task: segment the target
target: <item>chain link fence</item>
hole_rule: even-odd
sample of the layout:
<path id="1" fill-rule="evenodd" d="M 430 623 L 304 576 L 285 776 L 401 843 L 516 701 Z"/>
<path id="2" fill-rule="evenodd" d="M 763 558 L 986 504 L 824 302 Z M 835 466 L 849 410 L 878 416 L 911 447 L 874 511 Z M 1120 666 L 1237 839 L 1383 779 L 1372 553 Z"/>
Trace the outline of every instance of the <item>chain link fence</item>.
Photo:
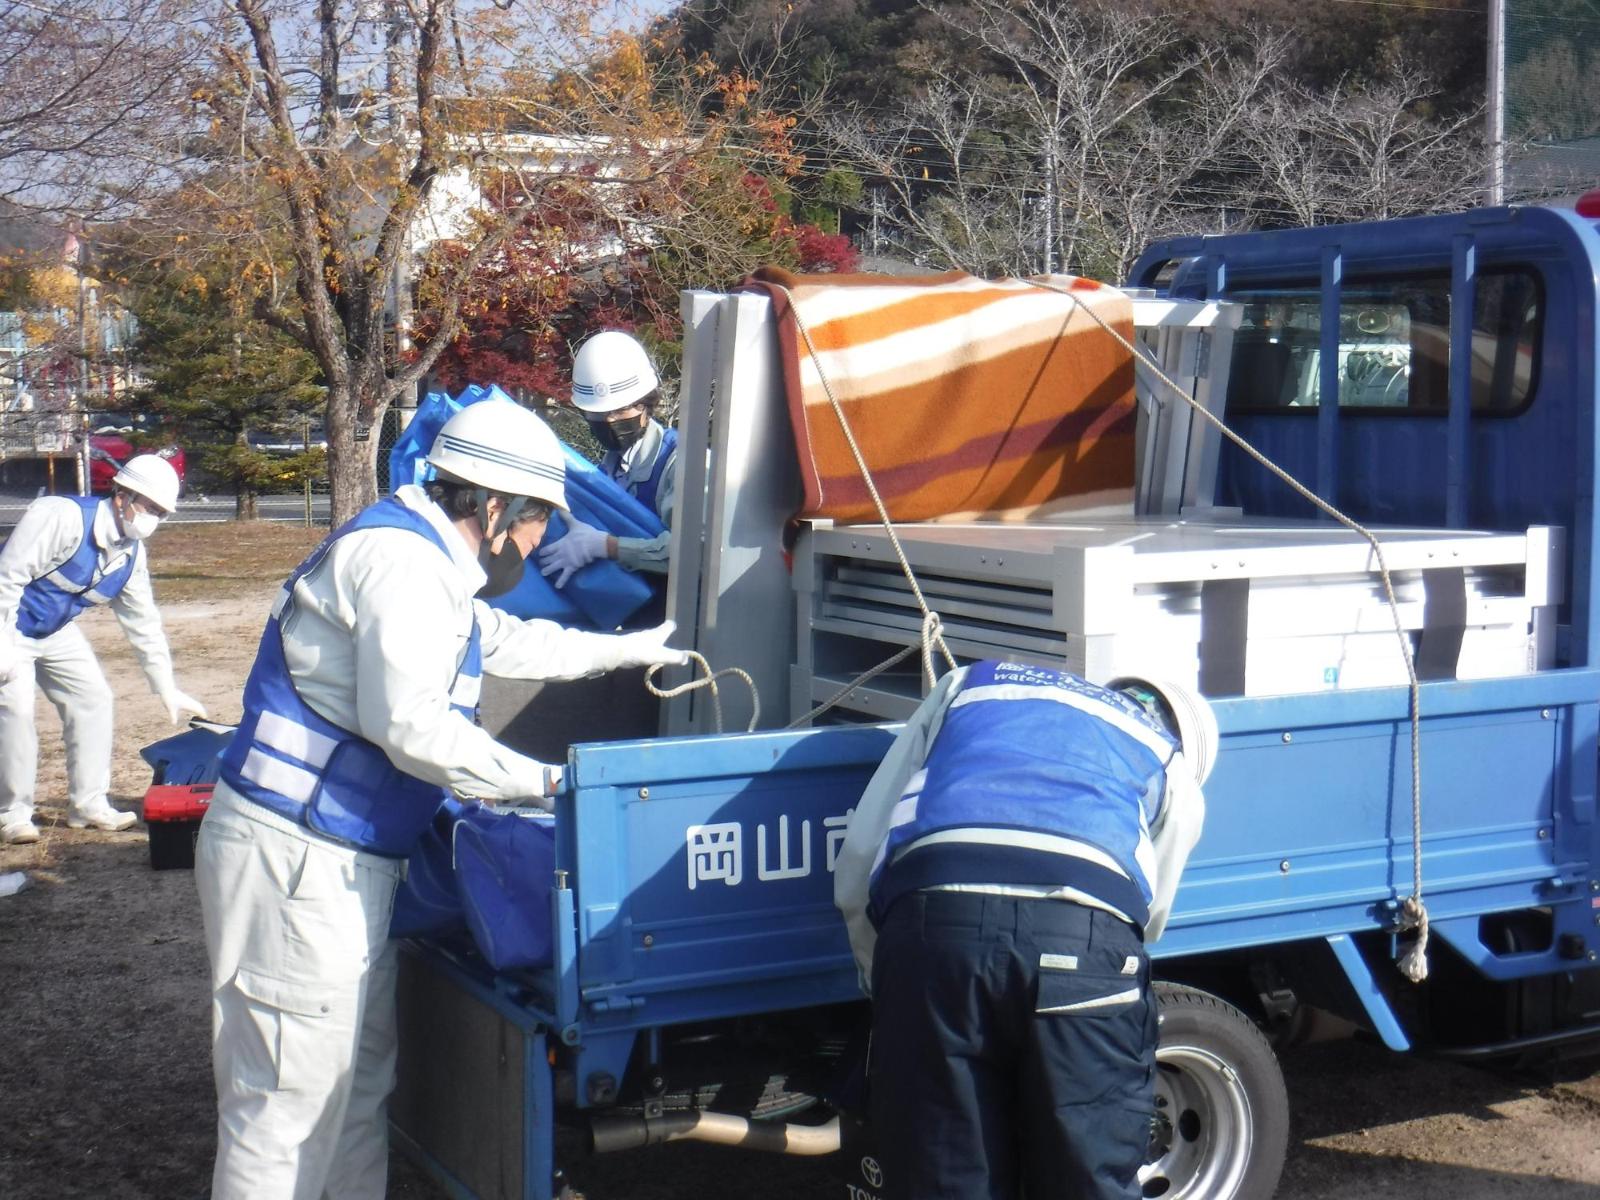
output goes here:
<path id="1" fill-rule="evenodd" d="M 106 492 L 119 459 L 137 451 L 124 440 L 115 443 L 121 432 L 93 425 L 93 414 L 69 413 L 0 413 L 0 530 L 13 526 L 29 502 L 43 494 L 77 494 L 86 477 L 91 491 Z M 308 420 L 298 430 L 250 439 L 253 448 L 284 464 L 276 479 L 269 471 L 254 493 L 254 517 L 259 520 L 327 526 L 331 508 L 325 459 L 315 464 L 316 451 L 327 452 L 321 428 Z M 177 521 L 224 522 L 251 515 L 231 482 L 209 475 L 201 464 L 202 447 L 181 445 L 184 485 Z M 364 432 L 374 440 L 378 493 L 383 496 L 393 490 L 389 457 L 415 410 L 391 406 L 380 423 Z M 603 455 L 581 414 L 567 405 L 531 405 L 572 448 L 597 463 Z"/>
<path id="2" fill-rule="evenodd" d="M 1593 84 L 1600 75 L 1600 0 L 1505 0 L 1505 133 L 1508 149 L 1507 182 L 1508 199 L 1572 196 L 1600 185 L 1600 92 Z"/>

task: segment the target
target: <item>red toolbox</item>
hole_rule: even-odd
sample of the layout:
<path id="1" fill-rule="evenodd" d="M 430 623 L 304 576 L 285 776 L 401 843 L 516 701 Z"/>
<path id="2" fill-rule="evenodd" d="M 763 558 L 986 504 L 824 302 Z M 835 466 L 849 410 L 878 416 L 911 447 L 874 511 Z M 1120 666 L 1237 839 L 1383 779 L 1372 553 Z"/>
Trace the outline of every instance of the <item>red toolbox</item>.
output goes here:
<path id="1" fill-rule="evenodd" d="M 207 783 L 194 785 L 159 785 L 150 787 L 145 794 L 143 805 L 143 818 L 148 827 L 151 865 L 153 869 L 193 868 L 195 845 L 201 821 L 209 804 L 214 784 Z"/>

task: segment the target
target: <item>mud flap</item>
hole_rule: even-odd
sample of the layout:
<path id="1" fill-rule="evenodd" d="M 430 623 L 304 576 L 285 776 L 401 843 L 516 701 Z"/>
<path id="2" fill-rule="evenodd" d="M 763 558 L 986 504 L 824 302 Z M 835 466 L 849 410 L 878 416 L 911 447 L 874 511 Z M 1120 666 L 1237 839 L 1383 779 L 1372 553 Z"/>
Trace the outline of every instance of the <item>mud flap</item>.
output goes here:
<path id="1" fill-rule="evenodd" d="M 870 1124 L 863 1112 L 841 1112 L 841 1151 L 836 1157 L 837 1163 L 836 1172 L 843 1185 L 841 1195 L 844 1200 L 881 1200 L 885 1193 L 884 1167 L 877 1151 Z"/>
<path id="2" fill-rule="evenodd" d="M 851 1035 L 841 1055 L 834 1078 L 824 1097 L 839 1111 L 841 1142 L 840 1153 L 829 1158 L 832 1173 L 842 1187 L 833 1194 L 844 1200 L 881 1200 L 884 1194 L 884 1170 L 873 1135 L 868 1114 L 868 1070 L 871 1037 L 870 1018 L 865 1013 Z"/>

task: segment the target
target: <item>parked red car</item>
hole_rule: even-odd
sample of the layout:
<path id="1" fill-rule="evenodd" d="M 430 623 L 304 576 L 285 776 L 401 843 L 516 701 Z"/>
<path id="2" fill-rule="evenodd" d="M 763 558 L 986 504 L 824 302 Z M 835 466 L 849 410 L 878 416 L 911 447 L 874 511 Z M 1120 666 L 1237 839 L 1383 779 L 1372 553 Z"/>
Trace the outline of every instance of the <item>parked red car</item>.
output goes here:
<path id="1" fill-rule="evenodd" d="M 136 450 L 126 436 L 130 428 L 104 424 L 91 433 L 89 440 L 89 455 L 91 492 L 98 494 L 110 492 L 113 478 L 127 460 L 140 451 Z M 153 451 L 173 465 L 179 480 L 179 496 L 186 494 L 186 470 L 185 453 L 182 447 L 172 444 Z"/>

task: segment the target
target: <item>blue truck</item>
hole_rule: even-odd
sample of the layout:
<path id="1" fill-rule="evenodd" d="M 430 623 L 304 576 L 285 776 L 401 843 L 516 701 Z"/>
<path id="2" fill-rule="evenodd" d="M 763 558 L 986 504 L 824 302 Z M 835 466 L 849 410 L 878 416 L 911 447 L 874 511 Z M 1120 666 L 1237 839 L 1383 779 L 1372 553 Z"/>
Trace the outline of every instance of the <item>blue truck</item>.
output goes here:
<path id="1" fill-rule="evenodd" d="M 1410 689 L 1352 652 L 1298 691 L 1273 686 L 1276 651 L 1250 658 L 1251 598 L 1315 626 L 1375 587 L 1369 561 L 1352 568 L 1344 532 L 1230 443 L 1199 447 L 1206 466 L 1163 512 L 1140 512 L 1144 539 L 1189 553 L 1179 584 L 1223 737 L 1204 829 L 1155 957 L 1164 1019 L 1144 1195 L 1204 1200 L 1255 1200 L 1276 1191 L 1290 1116 L 1273 1046 L 1330 1013 L 1393 1049 L 1476 1059 L 1529 1055 L 1600 1035 L 1600 869 L 1595 808 L 1600 704 L 1600 589 L 1596 589 L 1600 222 L 1572 210 L 1529 206 L 1345 226 L 1178 239 L 1150 246 L 1128 280 L 1140 297 L 1227 318 L 1228 330 L 1189 341 L 1189 375 L 1213 383 L 1212 407 L 1243 437 L 1385 542 L 1418 672 L 1420 809 L 1413 810 Z M 876 1195 L 870 1140 L 851 1103 L 865 1003 L 832 896 L 832 864 L 853 804 L 920 691 L 916 670 L 849 688 L 855 671 L 915 636 L 878 530 L 812 528 L 788 562 L 768 548 L 795 495 L 764 300 L 686 295 L 683 442 L 711 446 L 707 460 L 686 459 L 684 495 L 706 494 L 705 510 L 680 517 L 668 609 L 714 662 L 746 665 L 762 686 L 766 726 L 787 724 L 843 679 L 845 701 L 811 727 L 715 733 L 705 692 L 672 702 L 648 735 L 570 745 L 548 909 L 554 960 L 547 969 L 497 974 L 459 948 L 417 944 L 405 958 L 400 1079 L 390 1115 L 398 1135 L 455 1196 L 546 1198 L 562 1192 L 557 1146 L 574 1136 L 605 1152 L 686 1137 L 787 1153 L 837 1155 L 839 1189 L 856 1200 Z M 945 626 L 956 654 L 1079 663 L 1109 646 L 1084 624 L 1086 581 L 1107 539 L 1085 550 L 1081 530 L 906 530 L 911 558 L 956 615 Z M 1430 928 L 1429 975 L 1415 984 L 1398 970 L 1417 849 Z M 1177 603 L 1131 588 L 1128 605 Z M 745 717 L 724 687 L 725 717 Z M 1272 567 L 1290 544 L 1298 566 Z"/>

